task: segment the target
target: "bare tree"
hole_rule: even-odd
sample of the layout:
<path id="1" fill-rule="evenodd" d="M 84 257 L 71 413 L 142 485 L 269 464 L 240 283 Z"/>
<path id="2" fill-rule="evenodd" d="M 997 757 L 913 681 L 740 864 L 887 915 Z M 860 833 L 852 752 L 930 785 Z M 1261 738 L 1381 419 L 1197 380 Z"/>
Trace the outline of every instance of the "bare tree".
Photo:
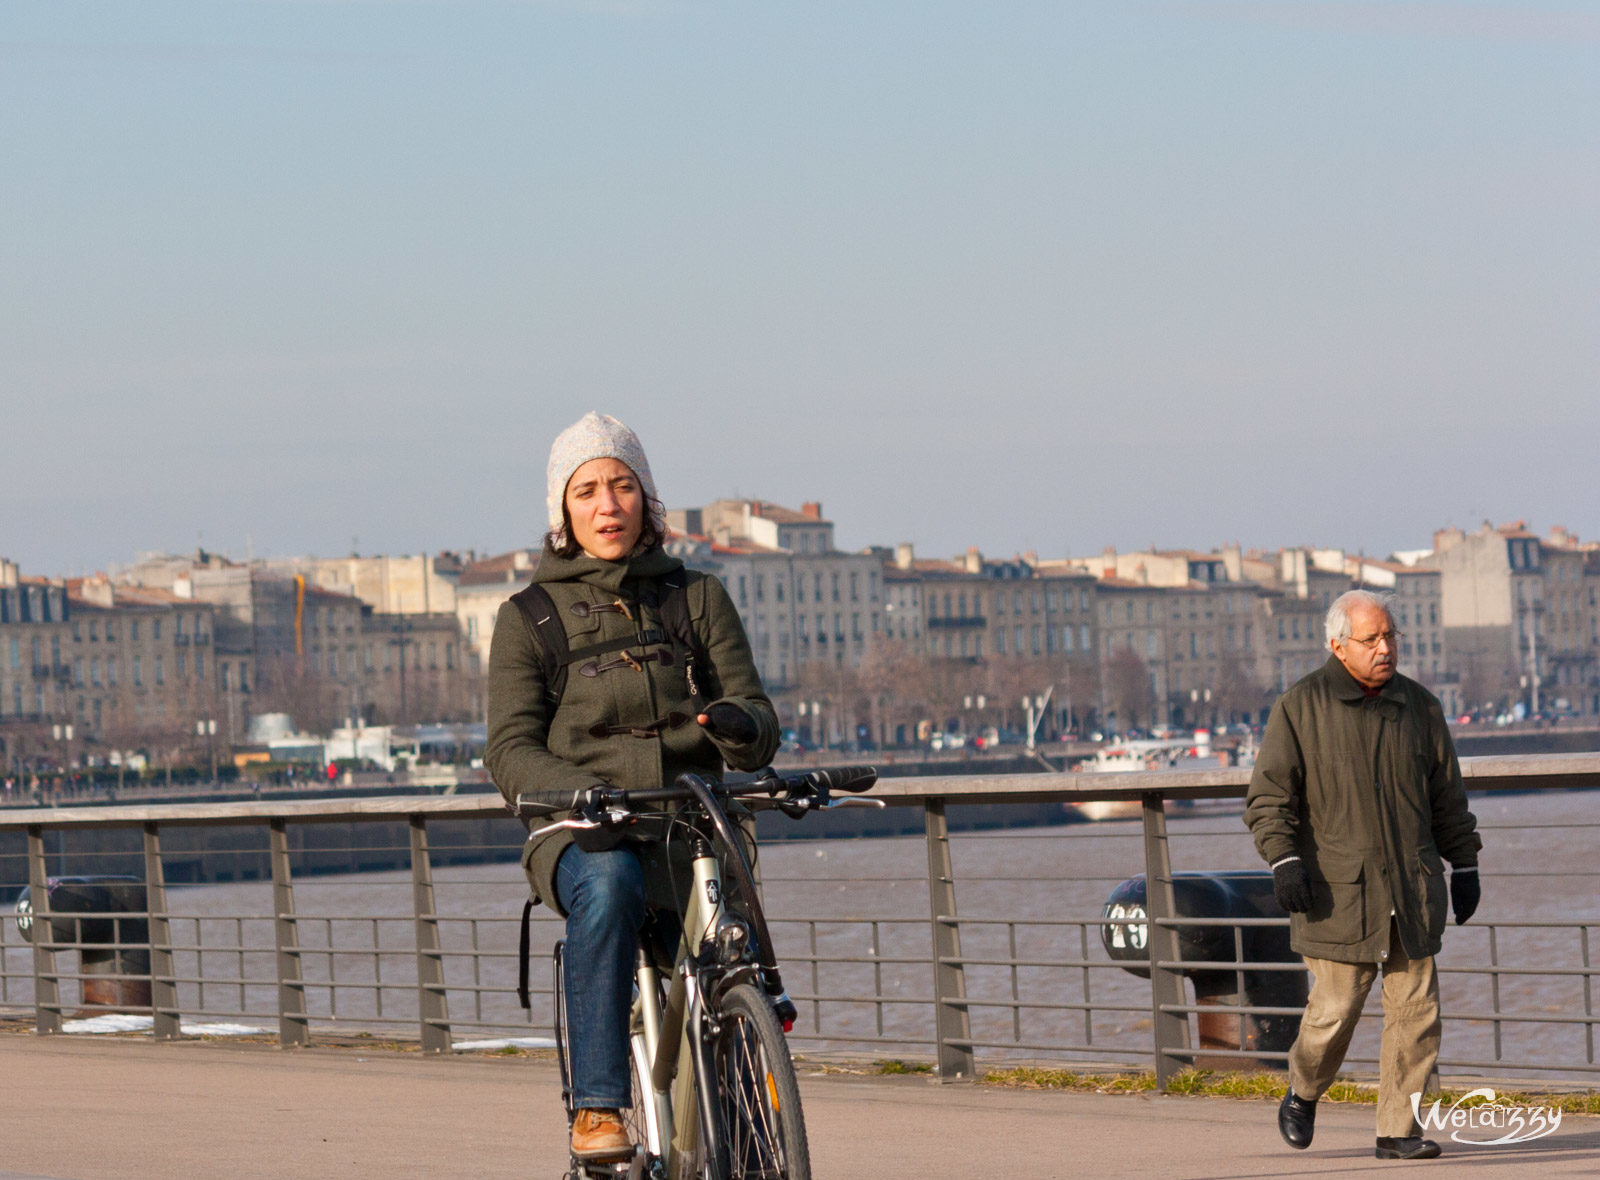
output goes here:
<path id="1" fill-rule="evenodd" d="M 1115 711 L 1121 729 L 1136 725 L 1153 717 L 1155 697 L 1148 665 L 1131 648 L 1120 647 L 1106 660 L 1103 671 L 1106 696 L 1109 707 Z"/>

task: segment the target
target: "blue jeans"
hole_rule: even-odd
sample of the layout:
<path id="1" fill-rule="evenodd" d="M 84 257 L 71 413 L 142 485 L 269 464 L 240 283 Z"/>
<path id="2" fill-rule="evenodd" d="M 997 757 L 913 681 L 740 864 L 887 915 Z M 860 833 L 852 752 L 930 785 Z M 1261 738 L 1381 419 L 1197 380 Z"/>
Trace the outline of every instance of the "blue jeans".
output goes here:
<path id="1" fill-rule="evenodd" d="M 628 1059 L 629 1024 L 638 933 L 646 913 L 643 869 L 635 853 L 625 845 L 603 853 L 587 853 L 573 844 L 562 853 L 555 871 L 557 901 L 567 914 L 564 974 L 571 1075 L 575 1108 L 624 1109 L 631 1106 L 631 1080 Z"/>

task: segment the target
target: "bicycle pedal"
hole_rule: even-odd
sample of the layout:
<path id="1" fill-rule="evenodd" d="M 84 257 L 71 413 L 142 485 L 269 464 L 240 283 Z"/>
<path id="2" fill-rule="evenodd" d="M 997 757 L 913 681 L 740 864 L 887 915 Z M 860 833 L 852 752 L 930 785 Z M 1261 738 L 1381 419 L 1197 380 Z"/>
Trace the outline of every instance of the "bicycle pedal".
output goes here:
<path id="1" fill-rule="evenodd" d="M 576 1161 L 573 1171 L 569 1174 L 577 1180 L 632 1180 L 636 1178 L 649 1176 L 648 1160 L 644 1152 L 636 1151 L 634 1155 L 622 1160 L 594 1161 Z"/>

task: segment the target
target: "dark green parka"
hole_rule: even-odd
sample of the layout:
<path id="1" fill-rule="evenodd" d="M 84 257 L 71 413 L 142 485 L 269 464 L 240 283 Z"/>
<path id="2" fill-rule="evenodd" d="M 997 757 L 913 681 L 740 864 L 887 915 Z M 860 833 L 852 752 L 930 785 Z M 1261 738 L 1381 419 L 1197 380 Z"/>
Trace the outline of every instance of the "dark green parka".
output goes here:
<path id="1" fill-rule="evenodd" d="M 1468 806 L 1451 737 L 1438 699 L 1417 683 L 1397 673 L 1370 698 L 1337 658 L 1330 656 L 1326 664 L 1294 685 L 1274 704 L 1248 789 L 1245 817 L 1259 854 L 1270 864 L 1293 854 L 1302 857 L 1312 882 L 1314 903 L 1309 913 L 1291 915 L 1292 947 L 1302 955 L 1344 962 L 1379 962 L 1387 958 L 1392 919 L 1408 956 L 1419 958 L 1439 953 L 1446 918 L 1447 886 L 1441 857 L 1457 867 L 1475 866 L 1481 842 Z"/>
<path id="2" fill-rule="evenodd" d="M 638 790 L 668 785 L 685 770 L 719 779 L 725 765 L 740 770 L 756 770 L 769 763 L 779 744 L 779 728 L 773 706 L 762 688 L 740 617 L 718 578 L 687 569 L 659 548 L 614 563 L 589 556 L 563 557 L 545 549 L 534 577 L 554 601 L 573 649 L 665 630 L 658 610 L 640 599 L 665 574 L 684 576 L 691 626 L 713 667 L 697 670 L 706 705 L 720 702 L 737 706 L 754 722 L 758 736 L 747 744 L 715 740 L 695 720 L 685 676 L 685 652 L 675 652 L 671 664 L 643 659 L 590 676 L 571 665 L 559 707 L 549 705 L 533 632 L 516 603 L 507 601 L 498 612 L 490 653 L 486 766 L 504 798 L 538 803 L 548 816 L 564 816 L 584 792 L 598 784 Z M 562 831 L 529 844 L 522 859 L 535 897 L 556 908 L 553 878 L 556 861 L 572 839 Z M 683 719 L 650 737 L 591 735 L 595 725 L 644 727 L 675 714 Z M 629 615 L 614 611 L 574 613 L 573 604 L 601 605 L 627 603 Z M 650 876 L 652 830 L 634 835 Z M 637 658 L 671 643 L 630 644 L 628 651 Z"/>

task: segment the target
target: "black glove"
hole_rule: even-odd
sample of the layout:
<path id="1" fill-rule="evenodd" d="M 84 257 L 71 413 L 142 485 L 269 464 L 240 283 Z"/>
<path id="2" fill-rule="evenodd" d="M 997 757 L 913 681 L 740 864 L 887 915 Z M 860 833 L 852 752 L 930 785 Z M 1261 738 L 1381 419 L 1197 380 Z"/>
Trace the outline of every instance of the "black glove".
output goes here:
<path id="1" fill-rule="evenodd" d="M 1450 876 L 1449 891 L 1457 925 L 1465 924 L 1472 916 L 1478 907 L 1481 897 L 1481 887 L 1477 867 L 1455 867 Z"/>
<path id="2" fill-rule="evenodd" d="M 572 832 L 574 842 L 583 852 L 594 853 L 611 851 L 623 843 L 623 826 L 610 817 L 609 807 L 619 793 L 614 788 L 602 786 L 589 789 L 575 800 L 571 817 L 599 823 L 598 827 L 576 829 Z"/>
<path id="3" fill-rule="evenodd" d="M 1306 913 L 1311 909 L 1313 900 L 1310 879 L 1303 862 L 1299 857 L 1293 857 L 1277 863 L 1272 869 L 1273 877 L 1274 895 L 1280 906 L 1288 913 Z"/>
<path id="4" fill-rule="evenodd" d="M 709 705 L 699 722 L 711 737 L 732 744 L 747 744 L 755 741 L 760 734 L 756 723 L 738 706 L 724 702 Z"/>

